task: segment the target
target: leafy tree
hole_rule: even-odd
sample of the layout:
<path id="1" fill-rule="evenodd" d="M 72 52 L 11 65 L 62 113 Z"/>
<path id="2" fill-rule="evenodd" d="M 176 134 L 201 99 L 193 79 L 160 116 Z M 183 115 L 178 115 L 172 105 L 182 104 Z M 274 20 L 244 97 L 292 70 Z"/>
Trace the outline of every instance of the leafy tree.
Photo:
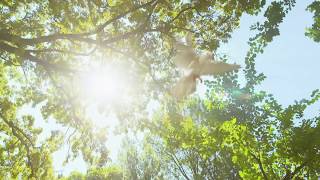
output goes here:
<path id="1" fill-rule="evenodd" d="M 204 99 L 192 98 L 182 104 L 164 102 L 163 108 L 156 114 L 153 122 L 146 122 L 144 127 L 150 132 L 152 138 L 149 142 L 160 156 L 170 158 L 166 162 L 178 175 L 178 179 L 182 177 L 186 179 L 271 179 L 289 179 L 298 178 L 316 179 L 319 175 L 319 148 L 320 142 L 316 137 L 319 131 L 319 115 L 312 118 L 304 118 L 305 109 L 319 100 L 320 96 L 319 90 L 312 91 L 310 99 L 303 99 L 287 107 L 283 107 L 274 99 L 272 95 L 262 91 L 252 92 L 249 99 L 243 99 L 238 95 L 244 92 L 237 88 L 223 88 L 230 79 L 236 80 L 231 76 L 207 82 L 211 88 Z M 220 96 L 225 93 L 225 97 Z"/>
<path id="2" fill-rule="evenodd" d="M 113 67 L 124 66 L 127 70 L 124 75 L 140 85 L 135 91 L 127 93 L 134 101 L 126 104 L 126 98 L 120 98 L 110 104 L 100 101 L 98 105 L 106 115 L 115 114 L 123 127 L 143 128 L 150 132 L 150 140 L 155 139 L 157 151 L 149 150 L 144 153 L 160 153 L 163 160 L 132 155 L 135 151 L 128 151 L 126 157 L 131 161 L 140 163 L 123 170 L 129 177 L 146 178 L 158 176 L 149 166 L 155 166 L 163 170 L 165 175 L 197 179 L 209 178 L 262 178 L 269 179 L 282 177 L 288 179 L 295 177 L 316 177 L 319 173 L 318 164 L 319 141 L 306 141 L 318 135 L 318 117 L 302 120 L 302 113 L 305 108 L 319 99 L 319 91 L 314 91 L 310 100 L 303 100 L 286 108 L 281 107 L 272 96 L 264 92 L 257 92 L 255 88 L 266 77 L 262 74 L 258 74 L 255 69 L 255 57 L 280 33 L 278 27 L 295 4 L 294 0 L 271 1 L 264 14 L 266 22 L 253 25 L 251 30 L 256 30 L 258 35 L 249 40 L 250 49 L 245 60 L 245 86 L 241 87 L 236 73 L 218 77 L 213 81 L 207 81 L 208 91 L 204 99 L 191 99 L 178 105 L 165 97 L 177 74 L 170 59 L 174 54 L 173 41 L 189 32 L 193 33 L 197 42 L 197 50 L 217 50 L 220 44 L 228 41 L 234 29 L 238 28 L 240 19 L 243 14 L 257 15 L 266 5 L 265 0 L 257 1 L 239 1 L 207 0 L 199 1 L 133 0 L 91 1 L 73 0 L 65 1 L 31 0 L 9 1 L 5 0 L 0 2 L 0 129 L 0 176 L 9 178 L 54 179 L 50 155 L 66 140 L 70 147 L 68 157 L 76 157 L 81 153 L 85 161 L 95 168 L 88 171 L 86 178 L 119 178 L 121 173 L 119 169 L 103 169 L 108 160 L 108 152 L 104 144 L 106 140 L 106 129 L 94 123 L 86 112 L 92 100 L 81 97 L 81 87 L 77 86 L 77 79 L 80 74 L 93 71 L 90 66 L 107 64 Z M 17 111 L 26 106 L 40 107 L 43 119 L 53 118 L 57 123 L 66 128 L 68 132 L 55 131 L 44 141 L 39 141 L 42 129 L 34 127 L 34 116 L 26 114 L 19 116 Z M 152 98 L 164 103 L 164 109 L 156 119 L 150 122 L 146 116 L 145 107 Z M 307 8 L 315 14 L 315 24 L 307 31 L 307 35 L 317 41 L 319 35 L 317 27 L 319 3 L 316 1 Z M 218 96 L 220 91 L 229 95 L 225 100 Z M 73 174 L 70 178 L 82 178 L 82 175 Z M 130 169 L 141 166 L 139 173 Z M 303 121 L 300 125 L 294 122 L 295 118 Z M 248 164 L 242 164 L 244 160 L 248 160 Z M 162 164 L 169 164 L 167 168 Z"/>
<path id="3" fill-rule="evenodd" d="M 306 34 L 306 35 L 314 40 L 314 41 L 319 42 L 320 40 L 320 36 L 319 32 L 320 32 L 319 28 L 320 24 L 320 2 L 318 1 L 314 1 L 313 3 L 308 6 L 307 10 L 313 12 L 314 14 L 314 23 L 311 28 L 308 28 Z"/>
<path id="4" fill-rule="evenodd" d="M 71 173 L 68 177 L 64 177 L 60 179 L 62 180 L 84 180 L 85 179 L 85 175 L 79 172 L 78 172 L 74 171 L 76 172 L 71 172 Z"/>
<path id="5" fill-rule="evenodd" d="M 117 167 L 108 167 L 106 168 L 102 168 L 90 169 L 87 174 L 86 177 L 86 179 L 91 180 L 109 180 L 107 179 L 114 180 L 121 180 L 123 176 L 121 169 Z"/>
<path id="6" fill-rule="evenodd" d="M 140 142 L 139 140 L 135 140 L 127 136 L 123 141 L 122 150 L 119 154 L 119 160 L 122 168 L 124 172 L 124 179 L 145 179 L 143 180 L 152 179 L 170 179 L 171 177 L 168 171 L 168 167 L 166 167 L 166 158 L 162 156 L 158 156 L 158 154 L 152 145 L 147 140 Z"/>
<path id="7" fill-rule="evenodd" d="M 88 170 L 86 174 L 83 174 L 79 172 L 72 172 L 69 176 L 61 178 L 59 179 L 64 180 L 122 180 L 123 175 L 122 171 L 119 167 L 115 166 L 107 166 L 109 167 L 97 168 L 93 168 Z"/>
<path id="8" fill-rule="evenodd" d="M 304 110 L 319 100 L 319 90 L 312 91 L 310 99 L 302 99 L 287 107 L 282 107 L 271 94 L 263 91 L 256 91 L 255 87 L 261 83 L 265 77 L 262 73 L 258 74 L 255 69 L 255 59 L 272 40 L 274 36 L 279 35 L 278 27 L 285 16 L 294 5 L 294 1 L 280 1 L 271 3 L 264 14 L 267 20 L 262 24 L 258 23 L 251 28 L 260 32 L 248 42 L 251 47 L 247 55 L 245 71 L 246 82 L 243 86 L 239 83 L 237 74 L 231 74 L 210 80 L 206 82 L 208 88 L 205 99 L 194 97 L 181 104 L 164 100 L 162 108 L 151 123 L 146 122 L 144 128 L 148 129 L 159 144 L 154 149 L 161 147 L 160 155 L 172 158 L 167 164 L 174 164 L 176 173 L 181 174 L 177 177 L 188 179 L 294 179 L 316 179 L 319 175 L 319 142 L 316 138 L 319 126 L 319 115 L 309 119 L 304 117 Z"/>
<path id="9" fill-rule="evenodd" d="M 70 133 L 64 133 L 71 147 L 71 157 L 76 157 L 80 151 L 83 155 L 84 159 L 92 165 L 97 164 L 103 165 L 107 159 L 107 151 L 104 146 L 105 136 L 105 129 L 96 128 L 84 113 L 87 106 L 87 102 L 77 96 L 80 88 L 75 88 L 73 81 L 79 72 L 90 71 L 88 67 L 91 63 L 99 64 L 102 57 L 108 57 L 108 62 L 127 63 L 130 68 L 129 75 L 134 73 L 139 77 L 141 84 L 139 91 L 146 92 L 136 94 L 139 104 L 129 104 L 126 111 L 116 112 L 119 118 L 124 121 L 125 127 L 125 119 L 135 117 L 132 109 L 141 112 L 144 105 L 152 94 L 159 94 L 169 85 L 172 73 L 170 72 L 171 64 L 168 60 L 172 53 L 171 43 L 176 34 L 183 34 L 187 31 L 194 32 L 201 42 L 203 48 L 216 49 L 220 42 L 224 42 L 230 37 L 230 33 L 238 26 L 239 19 L 243 13 L 255 14 L 263 4 L 256 1 L 247 3 L 243 2 L 233 2 L 226 4 L 222 1 L 205 1 L 190 3 L 179 1 L 168 2 L 160 0 L 140 1 L 90 1 L 86 2 L 77 0 L 71 1 L 35 1 L 1 1 L 1 24 L 0 35 L 1 67 L 4 71 L 10 69 L 16 73 L 15 78 L 2 76 L 2 83 L 5 87 L 12 82 L 18 85 L 18 89 L 8 88 L 7 97 L 11 94 L 12 105 L 14 109 L 30 103 L 34 106 L 40 105 L 42 114 L 45 119 L 52 117 L 60 124 L 74 131 Z M 29 170 L 22 176 L 39 177 L 30 161 L 25 159 L 29 146 L 19 146 L 22 158 L 15 160 Z M 21 126 L 11 118 L 6 118 L 4 111 L 2 120 L 8 122 L 3 131 L 11 140 L 13 136 L 18 139 L 10 129 Z M 19 132 L 23 135 L 32 128 L 32 126 Z M 49 146 L 56 147 L 61 142 L 55 141 Z M 9 148 L 4 148 L 3 152 L 9 152 Z M 29 135 L 36 140 L 36 136 L 32 134 Z M 25 144 L 20 137 L 19 143 Z M 83 57 L 90 56 L 89 60 Z M 9 171 L 12 175 L 17 174 Z"/>

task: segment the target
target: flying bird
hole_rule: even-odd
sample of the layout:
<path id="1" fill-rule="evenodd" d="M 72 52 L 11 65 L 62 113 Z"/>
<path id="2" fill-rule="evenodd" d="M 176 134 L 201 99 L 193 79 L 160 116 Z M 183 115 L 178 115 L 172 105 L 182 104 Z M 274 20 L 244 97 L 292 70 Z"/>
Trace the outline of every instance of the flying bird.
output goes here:
<path id="1" fill-rule="evenodd" d="M 196 82 L 199 77 L 193 74 L 188 74 L 180 79 L 176 84 L 171 91 L 171 94 L 176 98 L 179 100 L 184 98 L 187 95 L 191 94 L 196 91 Z"/>
<path id="2" fill-rule="evenodd" d="M 185 38 L 186 43 L 179 41 L 175 42 L 175 47 L 177 51 L 176 56 L 172 59 L 178 69 L 183 71 L 185 75 L 180 79 L 172 89 L 171 93 L 174 97 L 178 99 L 182 99 L 196 91 L 196 87 L 197 79 L 201 80 L 200 76 L 207 75 L 219 75 L 236 70 L 240 68 L 240 66 L 236 64 L 230 64 L 222 62 L 212 61 L 212 54 L 207 51 L 199 55 L 196 52 L 192 46 L 192 36 L 189 32 Z"/>

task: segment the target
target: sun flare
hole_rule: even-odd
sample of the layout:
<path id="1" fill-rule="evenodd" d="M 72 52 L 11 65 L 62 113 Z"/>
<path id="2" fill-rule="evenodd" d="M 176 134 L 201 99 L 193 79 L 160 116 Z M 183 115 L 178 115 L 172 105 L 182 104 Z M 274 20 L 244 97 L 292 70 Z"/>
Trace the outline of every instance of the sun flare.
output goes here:
<path id="1" fill-rule="evenodd" d="M 127 80 L 122 71 L 116 68 L 109 66 L 103 66 L 101 67 L 96 67 L 91 69 L 87 72 L 82 74 L 80 82 L 81 86 L 81 93 L 83 98 L 95 101 L 96 102 L 111 102 L 122 98 L 125 94 L 127 87 L 128 89 L 128 84 Z"/>

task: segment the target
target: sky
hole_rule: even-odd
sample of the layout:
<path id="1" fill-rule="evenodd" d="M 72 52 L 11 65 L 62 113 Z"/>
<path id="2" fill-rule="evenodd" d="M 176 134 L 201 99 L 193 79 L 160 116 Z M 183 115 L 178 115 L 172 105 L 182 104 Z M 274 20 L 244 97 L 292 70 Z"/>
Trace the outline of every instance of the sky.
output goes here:
<path id="1" fill-rule="evenodd" d="M 305 0 L 303 1 L 297 1 L 296 5 L 290 13 L 285 17 L 284 21 L 280 26 L 280 36 L 276 37 L 265 49 L 264 53 L 259 55 L 256 60 L 257 71 L 263 73 L 268 77 L 262 83 L 259 88 L 269 93 L 273 94 L 278 101 L 285 106 L 291 104 L 296 100 L 309 97 L 313 90 L 320 88 L 320 44 L 313 41 L 304 35 L 306 28 L 311 26 L 313 21 L 312 17 L 312 13 L 305 11 L 307 5 L 311 3 L 311 0 Z M 261 21 L 261 17 L 244 15 L 241 20 L 240 24 L 240 28 L 233 33 L 232 38 L 229 42 L 221 47 L 220 51 L 229 56 L 231 62 L 236 62 L 244 67 L 244 59 L 249 47 L 247 43 L 249 38 L 254 35 L 248 28 L 257 21 Z M 56 172 L 66 175 L 75 170 L 85 172 L 86 166 L 81 157 L 63 167 L 62 163 L 66 155 L 67 147 L 61 147 L 63 148 L 53 155 L 54 168 Z M 110 123 L 109 139 L 107 143 L 111 154 L 111 157 L 115 162 L 117 158 L 117 153 L 121 145 L 121 136 L 115 136 L 112 132 L 113 126 L 115 119 L 111 118 L 105 120 Z M 43 123 L 39 109 L 29 109 L 29 111 L 33 111 L 36 116 L 37 125 L 49 129 L 57 129 L 60 127 L 53 123 L 53 120 L 49 120 L 49 123 Z M 307 110 L 306 116 L 312 116 L 319 113 L 320 107 L 320 103 L 317 103 Z M 92 111 L 93 116 L 103 119 L 98 113 Z M 205 87 L 201 86 L 200 91 Z"/>
<path id="2" fill-rule="evenodd" d="M 267 78 L 261 84 L 260 89 L 272 93 L 279 102 L 285 106 L 294 103 L 294 100 L 299 100 L 302 98 L 308 98 L 313 90 L 320 88 L 320 45 L 304 35 L 306 27 L 311 27 L 313 22 L 312 18 L 313 14 L 304 10 L 313 0 L 304 0 L 302 1 L 297 1 L 296 5 L 290 13 L 285 17 L 284 22 L 280 24 L 280 36 L 274 38 L 274 40 L 264 49 L 264 53 L 257 56 L 256 61 L 256 65 L 257 71 L 265 74 Z M 249 48 L 247 43 L 248 39 L 254 35 L 249 31 L 249 27 L 254 23 L 261 19 L 261 17 L 257 17 L 245 15 L 241 18 L 240 28 L 233 33 L 231 41 L 223 48 L 225 53 L 230 56 L 231 62 L 240 63 L 244 68 L 244 58 Z M 308 115 L 313 115 L 320 112 L 320 103 L 316 103 L 311 109 L 308 109 Z"/>

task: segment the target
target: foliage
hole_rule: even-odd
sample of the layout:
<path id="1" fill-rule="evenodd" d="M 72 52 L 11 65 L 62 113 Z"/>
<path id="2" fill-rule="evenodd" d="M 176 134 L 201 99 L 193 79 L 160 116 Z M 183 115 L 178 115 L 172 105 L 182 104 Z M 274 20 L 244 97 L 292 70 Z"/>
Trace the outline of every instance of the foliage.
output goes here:
<path id="1" fill-rule="evenodd" d="M 280 34 L 279 25 L 294 6 L 295 0 L 271 1 L 264 12 L 265 22 L 253 25 L 251 29 L 256 31 L 257 35 L 249 40 L 250 49 L 245 60 L 245 85 L 241 87 L 237 73 L 231 73 L 206 82 L 207 92 L 204 98 L 192 98 L 180 103 L 173 102 L 166 95 L 177 74 L 170 59 L 174 54 L 173 41 L 178 37 L 182 37 L 188 32 L 192 32 L 195 36 L 197 50 L 217 51 L 220 45 L 227 42 L 231 37 L 231 33 L 236 29 L 243 14 L 257 15 L 265 8 L 266 0 L 238 1 L 210 0 L 197 1 L 135 0 L 90 1 L 74 0 L 65 1 L 39 0 L 28 0 L 13 1 L 5 0 L 0 2 L 0 171 L 0 177 L 32 179 L 54 179 L 51 156 L 66 141 L 70 147 L 66 161 L 81 155 L 91 168 L 85 175 L 73 173 L 66 179 L 116 179 L 122 177 L 130 179 L 172 178 L 201 179 L 280 179 L 291 179 L 295 177 L 316 178 L 319 174 L 319 141 L 315 137 L 319 136 L 319 116 L 309 119 L 302 118 L 304 110 L 319 99 L 319 91 L 314 91 L 308 100 L 304 99 L 284 109 L 269 93 L 254 90 L 266 77 L 261 73 L 257 74 L 255 67 L 255 59 L 274 38 Z M 94 123 L 87 110 L 93 100 L 81 97 L 81 87 L 77 86 L 78 74 L 92 72 L 91 65 L 101 66 L 105 64 L 112 66 L 121 65 L 127 69 L 126 76 L 139 86 L 128 95 L 134 100 L 128 103 L 124 97 L 111 104 L 98 101 L 98 106 L 106 116 L 113 115 L 120 119 L 122 128 L 142 129 L 146 131 L 146 140 L 142 149 L 128 141 L 123 153 L 123 167 L 106 167 L 108 160 L 108 151 L 105 146 L 106 136 L 106 128 Z M 44 120 L 52 119 L 67 130 L 52 131 L 50 136 L 40 141 L 43 129 L 36 126 L 34 122 L 36 117 L 32 114 L 19 114 L 19 110 L 27 107 L 40 108 Z M 319 42 L 319 1 L 315 1 L 307 7 L 314 15 L 315 23 L 305 34 L 314 40 Z M 162 108 L 152 120 L 146 117 L 146 106 L 152 98 L 162 103 Z"/>
<path id="2" fill-rule="evenodd" d="M 158 155 L 152 145 L 147 142 L 149 141 L 144 141 L 140 142 L 129 137 L 126 137 L 122 144 L 122 150 L 119 154 L 119 158 L 121 166 L 124 172 L 124 179 L 170 179 L 170 175 L 166 173 L 168 168 L 165 165 L 166 158 Z"/>
<path id="3" fill-rule="evenodd" d="M 314 22 L 311 28 L 308 28 L 306 33 L 305 34 L 309 37 L 313 39 L 314 41 L 319 42 L 320 40 L 320 29 L 319 31 L 320 25 L 320 2 L 318 1 L 314 1 L 313 3 L 308 6 L 307 10 L 314 13 L 313 19 L 314 17 Z"/>
<path id="4" fill-rule="evenodd" d="M 232 93 L 228 98 L 221 98 L 220 96 L 212 97 L 211 94 L 217 94 L 213 88 L 204 99 L 193 98 L 181 105 L 171 104 L 165 104 L 161 111 L 157 114 L 152 122 L 145 126 L 151 133 L 153 137 L 149 142 L 154 145 L 154 149 L 158 149 L 159 156 L 166 157 L 172 160 L 163 163 L 176 167 L 170 169 L 186 179 L 268 179 L 284 179 L 301 178 L 314 179 L 319 176 L 319 141 L 316 137 L 319 131 L 319 115 L 312 118 L 304 118 L 304 112 L 307 107 L 318 101 L 320 97 L 319 90 L 313 92 L 310 99 L 304 99 L 283 109 L 270 94 L 262 92 L 254 92 L 249 100 L 245 101 L 232 97 Z"/>
<path id="5" fill-rule="evenodd" d="M 120 168 L 116 166 L 109 166 L 107 167 L 93 168 L 88 170 L 86 174 L 84 174 L 77 172 L 73 172 L 67 177 L 59 178 L 62 180 L 121 180 L 123 176 L 122 172 Z"/>

